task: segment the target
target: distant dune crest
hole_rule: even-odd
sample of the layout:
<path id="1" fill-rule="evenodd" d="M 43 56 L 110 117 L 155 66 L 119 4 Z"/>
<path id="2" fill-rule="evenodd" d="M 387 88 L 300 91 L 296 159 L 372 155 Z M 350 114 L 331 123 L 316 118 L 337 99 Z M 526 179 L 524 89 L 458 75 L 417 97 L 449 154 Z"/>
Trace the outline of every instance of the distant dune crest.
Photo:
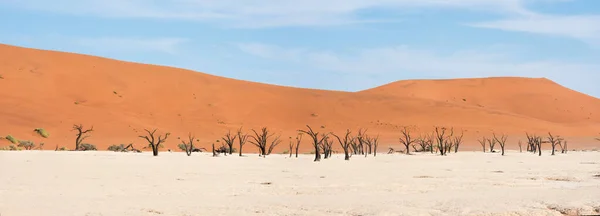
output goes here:
<path id="1" fill-rule="evenodd" d="M 476 138 L 498 132 L 510 134 L 509 142 L 524 140 L 525 132 L 540 133 L 550 132 L 575 140 L 570 146 L 579 147 L 596 145 L 590 141 L 600 130 L 600 99 L 571 90 L 545 78 L 502 77 L 440 80 L 410 80 L 400 81 L 358 92 L 342 92 L 285 87 L 225 78 L 176 68 L 134 63 L 78 54 L 25 48 L 0 44 L 0 120 L 0 136 L 11 135 L 19 139 L 45 142 L 48 150 L 56 145 L 74 146 L 73 124 L 94 125 L 94 135 L 87 140 L 102 149 L 114 144 L 143 143 L 139 138 L 144 129 L 156 128 L 162 132 L 170 132 L 173 138 L 166 143 L 166 148 L 175 149 L 179 141 L 176 137 L 185 137 L 191 131 L 200 141 L 199 145 L 207 147 L 227 132 L 241 127 L 246 130 L 268 127 L 283 138 L 295 137 L 298 129 L 303 129 L 307 124 L 319 131 L 341 133 L 348 129 L 368 128 L 369 132 L 380 135 L 383 150 L 390 146 L 398 146 L 399 128 L 403 126 L 416 126 L 417 133 L 431 131 L 436 124 L 465 130 L 465 148 L 477 148 Z M 35 128 L 43 128 L 53 135 L 46 138 L 36 136 Z M 5 145 L 7 140 L 0 140 L 0 145 Z M 310 146 L 306 144 L 302 148 L 307 150 Z"/>

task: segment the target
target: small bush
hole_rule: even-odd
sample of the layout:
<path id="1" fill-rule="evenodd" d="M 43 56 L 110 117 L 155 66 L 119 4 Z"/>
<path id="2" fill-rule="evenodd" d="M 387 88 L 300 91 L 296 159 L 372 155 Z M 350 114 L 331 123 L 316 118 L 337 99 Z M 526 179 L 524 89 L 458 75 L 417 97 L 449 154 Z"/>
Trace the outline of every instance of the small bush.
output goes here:
<path id="1" fill-rule="evenodd" d="M 95 145 L 87 143 L 84 143 L 80 145 L 78 150 L 83 151 L 96 151 L 97 149 Z"/>
<path id="2" fill-rule="evenodd" d="M 113 145 L 109 146 L 107 150 L 109 151 L 120 152 L 125 152 L 128 150 L 124 148 L 126 147 L 125 146 L 124 144 L 121 144 L 117 145 Z"/>
<path id="3" fill-rule="evenodd" d="M 26 140 L 24 141 L 19 141 L 18 147 L 22 147 L 27 150 L 30 150 L 34 148 L 35 146 L 35 145 L 32 141 Z"/>
<path id="4" fill-rule="evenodd" d="M 289 150 L 285 150 L 281 153 L 284 154 L 289 154 Z"/>
<path id="5" fill-rule="evenodd" d="M 23 149 L 19 147 L 18 147 L 13 144 L 9 145 L 11 146 L 0 147 L 0 151 L 20 151 Z"/>
<path id="6" fill-rule="evenodd" d="M 43 128 L 37 128 L 33 130 L 41 136 L 45 138 L 48 138 L 49 137 L 49 133 Z"/>
<path id="7" fill-rule="evenodd" d="M 7 135 L 5 138 L 11 142 L 13 144 L 18 144 L 19 142 L 19 140 L 18 140 L 11 135 Z"/>
<path id="8" fill-rule="evenodd" d="M 60 151 L 69 151 L 69 149 L 68 148 L 63 146 L 63 147 L 58 148 L 57 150 Z"/>

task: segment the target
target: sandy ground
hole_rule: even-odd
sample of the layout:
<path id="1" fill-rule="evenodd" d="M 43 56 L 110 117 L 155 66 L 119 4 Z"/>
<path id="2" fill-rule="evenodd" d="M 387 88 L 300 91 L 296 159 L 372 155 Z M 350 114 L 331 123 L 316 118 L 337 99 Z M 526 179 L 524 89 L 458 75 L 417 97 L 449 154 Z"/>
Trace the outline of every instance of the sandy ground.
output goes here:
<path id="1" fill-rule="evenodd" d="M 465 152 L 442 157 L 428 154 L 407 156 L 379 154 L 376 158 L 355 156 L 351 161 L 344 161 L 342 154 L 315 164 L 311 155 L 303 155 L 297 159 L 278 154 L 262 158 L 252 154 L 247 157 L 229 156 L 212 157 L 206 154 L 195 153 L 190 158 L 183 153 L 160 152 L 159 157 L 152 157 L 150 153 L 143 153 L 24 151 L 20 152 L 0 152 L 0 216 L 56 215 L 61 216 L 171 215 L 175 216 L 194 215 L 561 215 L 559 211 L 584 214 L 600 214 L 600 178 L 594 176 L 600 174 L 600 152 L 571 152 L 566 155 L 549 156 L 546 152 L 542 157 L 528 153 L 509 152 L 503 157 L 498 154 L 475 152 Z"/>

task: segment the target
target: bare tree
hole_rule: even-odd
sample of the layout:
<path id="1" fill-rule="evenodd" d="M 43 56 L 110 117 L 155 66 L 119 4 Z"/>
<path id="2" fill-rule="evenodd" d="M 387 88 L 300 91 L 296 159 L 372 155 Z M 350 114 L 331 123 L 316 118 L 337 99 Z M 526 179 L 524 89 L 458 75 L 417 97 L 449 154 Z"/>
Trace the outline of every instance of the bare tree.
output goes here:
<path id="1" fill-rule="evenodd" d="M 443 127 L 436 127 L 435 130 L 435 135 L 437 143 L 437 146 L 440 152 L 440 155 L 444 156 L 448 154 L 447 153 L 446 150 L 448 149 L 447 146 L 449 138 L 450 137 L 453 135 L 447 136 L 446 137 L 447 128 Z M 451 133 L 453 133 L 453 130 L 451 130 Z"/>
<path id="2" fill-rule="evenodd" d="M 406 150 L 405 153 L 408 155 L 410 155 L 410 151 L 409 147 L 417 140 L 413 140 L 410 133 L 411 133 L 408 127 L 404 126 L 402 130 L 401 131 L 402 135 L 399 139 L 400 143 L 404 145 Z"/>
<path id="3" fill-rule="evenodd" d="M 567 147 L 567 142 L 566 139 L 563 143 L 563 145 L 561 145 L 561 153 L 566 154 L 568 150 Z"/>
<path id="4" fill-rule="evenodd" d="M 453 140 L 453 142 L 454 152 L 457 153 L 459 148 L 462 143 L 462 140 L 464 135 L 464 131 L 462 129 L 461 131 L 461 135 L 459 136 L 455 136 Z"/>
<path id="5" fill-rule="evenodd" d="M 527 133 L 526 133 L 528 140 L 528 150 L 529 150 L 534 153 L 537 151 L 540 157 L 542 154 L 541 144 L 546 142 L 541 138 L 543 137 L 535 135 L 530 135 Z"/>
<path id="6" fill-rule="evenodd" d="M 348 129 L 346 132 L 346 133 L 343 140 L 338 136 L 332 133 L 333 136 L 336 137 L 344 152 L 345 156 L 345 160 L 350 160 L 350 148 L 351 144 L 355 141 L 355 138 L 351 136 L 351 131 Z"/>
<path id="7" fill-rule="evenodd" d="M 158 156 L 158 149 L 163 146 L 161 144 L 167 139 L 170 134 L 171 133 L 166 133 L 163 138 L 163 135 L 159 135 L 156 137 L 155 138 L 155 133 L 157 129 L 155 129 L 152 131 L 151 131 L 147 129 L 143 129 L 149 134 L 146 136 L 139 136 L 140 138 L 144 138 L 147 142 L 148 140 L 149 145 L 152 149 L 153 153 L 153 156 Z"/>
<path id="8" fill-rule="evenodd" d="M 267 155 L 270 155 L 271 154 L 273 149 L 278 145 L 281 143 L 280 136 L 279 134 L 276 138 L 271 141 L 269 146 L 268 147 Z"/>
<path id="9" fill-rule="evenodd" d="M 185 151 L 187 155 L 187 156 L 191 156 L 192 151 L 194 150 L 194 146 L 193 143 L 195 138 L 190 132 L 188 136 L 189 142 L 188 140 L 187 144 L 185 140 L 182 140 L 182 144 L 184 147 Z"/>
<path id="10" fill-rule="evenodd" d="M 244 134 L 243 135 L 242 130 L 241 126 L 239 130 L 238 128 L 237 134 L 239 145 L 239 156 L 242 157 L 242 151 L 243 147 L 247 141 L 247 139 L 249 136 L 248 134 Z"/>
<path id="11" fill-rule="evenodd" d="M 560 145 L 563 139 L 559 136 L 554 137 L 549 131 L 548 136 L 548 141 L 551 145 L 552 149 L 551 155 L 555 155 L 555 150 L 557 145 Z"/>
<path id="12" fill-rule="evenodd" d="M 215 148 L 215 144 L 213 142 L 212 144 L 212 149 L 213 157 L 216 157 L 217 155 Z"/>
<path id="13" fill-rule="evenodd" d="M 494 153 L 495 152 L 494 148 L 497 142 L 494 138 L 488 138 L 487 140 L 489 145 L 490 151 L 490 152 Z"/>
<path id="14" fill-rule="evenodd" d="M 292 140 L 292 137 L 289 137 L 289 149 L 288 154 L 289 152 L 289 158 L 292 158 L 293 155 L 294 143 Z"/>
<path id="15" fill-rule="evenodd" d="M 85 139 L 91 136 L 86 134 L 93 132 L 93 126 L 89 129 L 85 130 L 81 124 L 78 125 L 73 125 L 73 127 L 72 131 L 77 131 L 76 140 L 76 144 L 75 149 L 76 151 L 80 149 L 80 146 Z"/>
<path id="16" fill-rule="evenodd" d="M 301 143 L 302 137 L 303 134 L 301 133 L 299 133 L 296 138 L 295 154 L 295 157 L 298 158 L 299 147 Z"/>
<path id="17" fill-rule="evenodd" d="M 268 128 L 264 127 L 263 127 L 260 134 L 253 129 L 252 131 L 253 131 L 255 135 L 249 137 L 253 139 L 254 140 L 250 140 L 250 144 L 251 143 L 259 148 L 259 156 L 263 156 L 264 158 L 268 154 L 267 149 L 267 140 L 274 134 L 269 134 Z"/>
<path id="18" fill-rule="evenodd" d="M 233 155 L 233 146 L 237 137 L 237 136 L 235 133 L 232 137 L 231 131 L 227 131 L 229 132 L 221 139 L 227 144 L 230 156 L 232 153 Z"/>
<path id="19" fill-rule="evenodd" d="M 376 157 L 378 145 L 379 145 L 379 135 L 378 135 L 372 139 L 373 151 L 373 156 Z"/>
<path id="20" fill-rule="evenodd" d="M 332 151 L 332 147 L 333 141 L 329 141 L 329 138 L 327 134 L 322 134 L 322 138 L 323 136 L 324 138 L 321 148 L 323 149 L 324 159 L 328 159 L 331 155 Z"/>
<path id="21" fill-rule="evenodd" d="M 299 130 L 299 132 L 305 133 L 311 137 L 313 142 L 313 146 L 315 150 L 315 157 L 314 161 L 316 162 L 321 160 L 320 147 L 320 146 L 323 141 L 327 136 L 327 134 L 326 134 L 319 139 L 319 132 L 314 132 L 310 126 L 308 125 L 306 125 L 308 129 L 309 130 Z"/>
<path id="22" fill-rule="evenodd" d="M 505 145 L 507 138 L 507 136 L 503 134 L 502 134 L 500 138 L 497 137 L 495 133 L 493 133 L 493 138 L 495 142 L 496 142 L 500 145 L 502 154 L 500 155 L 504 156 L 505 152 Z"/>
<path id="23" fill-rule="evenodd" d="M 353 154 L 366 154 L 365 150 L 364 149 L 365 144 L 366 132 L 368 130 L 359 129 L 358 134 L 356 138 L 357 138 L 358 143 L 356 143 L 357 148 L 355 149 L 358 151 Z"/>
<path id="24" fill-rule="evenodd" d="M 520 140 L 519 139 L 518 144 L 520 152 L 521 154 L 522 152 L 522 141 Z"/>

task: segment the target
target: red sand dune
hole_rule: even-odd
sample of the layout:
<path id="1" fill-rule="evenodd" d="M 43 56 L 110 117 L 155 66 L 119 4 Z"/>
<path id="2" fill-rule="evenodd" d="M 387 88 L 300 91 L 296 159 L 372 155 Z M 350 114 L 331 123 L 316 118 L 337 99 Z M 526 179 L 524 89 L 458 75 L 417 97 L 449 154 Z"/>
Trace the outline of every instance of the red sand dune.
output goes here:
<path id="1" fill-rule="evenodd" d="M 414 126 L 421 131 L 431 131 L 436 125 L 465 130 L 465 149 L 479 149 L 477 138 L 494 132 L 510 134 L 508 147 L 515 149 L 517 140 L 524 140 L 525 132 L 544 134 L 551 132 L 570 139 L 570 148 L 585 148 L 599 145 L 592 138 L 600 132 L 600 99 L 571 90 L 546 79 L 522 78 L 499 78 L 401 81 L 359 92 L 343 92 L 285 87 L 224 78 L 182 69 L 121 61 L 85 55 L 0 45 L 0 120 L 0 136 L 11 135 L 19 139 L 45 143 L 45 149 L 54 149 L 56 145 L 74 148 L 73 124 L 93 125 L 95 132 L 85 141 L 103 150 L 112 144 L 131 143 L 140 148 L 146 143 L 139 137 L 145 128 L 158 128 L 158 133 L 171 132 L 172 136 L 167 140 L 166 148 L 174 150 L 179 142 L 178 137 L 185 138 L 189 132 L 194 133 L 203 147 L 207 147 L 229 130 L 235 130 L 242 126 L 247 131 L 265 126 L 282 135 L 283 142 L 275 152 L 280 152 L 286 148 L 290 136 L 295 137 L 296 130 L 305 128 L 308 123 L 317 131 L 342 133 L 347 127 L 355 132 L 360 128 L 366 128 L 371 135 L 379 134 L 381 138 L 380 151 L 386 151 L 388 146 L 398 146 L 399 126 Z M 36 128 L 45 128 L 50 134 L 49 138 L 41 138 L 32 131 Z M 301 149 L 308 151 L 311 146 L 306 136 Z M 256 148 L 247 143 L 244 150 L 256 152 Z M 1 140 L 0 145 L 7 145 L 7 140 Z"/>

